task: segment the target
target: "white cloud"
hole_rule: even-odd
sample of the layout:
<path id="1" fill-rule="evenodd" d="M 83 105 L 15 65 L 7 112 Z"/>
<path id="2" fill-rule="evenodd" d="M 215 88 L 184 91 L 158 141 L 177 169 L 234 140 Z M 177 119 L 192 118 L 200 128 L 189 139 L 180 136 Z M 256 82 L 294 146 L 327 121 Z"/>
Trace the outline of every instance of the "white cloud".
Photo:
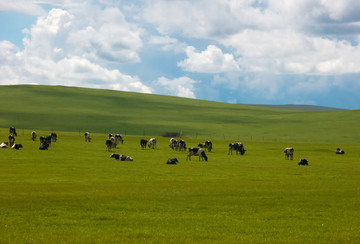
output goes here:
<path id="1" fill-rule="evenodd" d="M 78 16 L 72 14 L 68 11 L 61 9 L 52 9 L 47 16 L 39 17 L 37 23 L 24 32 L 27 36 L 23 41 L 25 50 L 21 51 L 11 43 L 6 41 L 0 42 L 0 84 L 13 84 L 26 83 L 49 84 L 53 85 L 57 84 L 98 88 L 104 88 L 151 93 L 151 88 L 143 84 L 139 78 L 123 74 L 117 69 L 108 69 L 107 63 L 135 62 L 139 60 L 137 51 L 142 45 L 139 30 L 126 23 L 125 18 L 118 9 L 106 8 L 98 11 L 98 15 L 89 17 L 99 19 L 108 17 L 107 21 L 103 21 L 96 26 L 82 26 L 83 20 L 78 20 Z"/>
<path id="2" fill-rule="evenodd" d="M 177 78 L 171 80 L 164 77 L 160 77 L 155 83 L 158 87 L 159 85 L 161 86 L 156 89 L 158 89 L 157 93 L 163 93 L 164 90 L 165 94 L 177 96 L 182 97 L 192 98 L 196 98 L 194 91 L 194 84 L 199 83 L 200 82 L 191 79 L 187 77 L 183 77 Z"/>
<path id="3" fill-rule="evenodd" d="M 191 46 L 186 49 L 187 59 L 184 60 L 178 63 L 178 66 L 184 69 L 184 70 L 193 72 L 210 73 L 214 74 L 217 73 L 230 72 L 239 71 L 240 69 L 236 62 L 235 62 L 234 58 L 232 54 L 224 54 L 221 49 L 213 45 L 209 45 L 206 50 L 200 53 L 196 52 L 194 47 Z"/>
<path id="4" fill-rule="evenodd" d="M 43 14 L 45 12 L 36 2 L 27 0 L 13 0 L 9 1 L 5 0 L 0 0 L 0 11 L 10 11 L 24 13 L 24 14 L 37 16 Z"/>

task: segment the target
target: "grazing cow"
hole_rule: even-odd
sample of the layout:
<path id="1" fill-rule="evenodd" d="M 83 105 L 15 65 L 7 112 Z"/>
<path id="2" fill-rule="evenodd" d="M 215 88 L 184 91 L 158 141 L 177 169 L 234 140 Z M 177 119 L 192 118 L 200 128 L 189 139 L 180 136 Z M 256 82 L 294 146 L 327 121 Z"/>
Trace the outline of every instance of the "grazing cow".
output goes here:
<path id="1" fill-rule="evenodd" d="M 151 138 L 148 143 L 148 147 L 152 149 L 155 149 L 156 145 L 156 138 Z"/>
<path id="2" fill-rule="evenodd" d="M 45 136 L 47 137 L 41 136 L 40 137 L 40 144 L 44 144 L 45 143 L 49 144 L 50 147 L 52 139 L 51 136 Z"/>
<path id="3" fill-rule="evenodd" d="M 178 150 L 179 146 L 179 141 L 177 139 L 173 138 L 172 139 L 171 137 L 169 146 L 172 150 L 176 149 L 174 150 Z"/>
<path id="4" fill-rule="evenodd" d="M 290 157 L 290 160 L 293 160 L 293 155 L 294 149 L 292 148 L 285 148 L 284 152 L 285 156 L 285 159 L 289 159 Z"/>
<path id="5" fill-rule="evenodd" d="M 120 161 L 133 161 L 133 157 L 132 159 L 131 157 L 119 154 L 117 154 L 113 153 L 110 157 L 111 158 L 115 158 L 115 160 Z"/>
<path id="6" fill-rule="evenodd" d="M 14 136 L 18 136 L 17 135 L 15 127 L 10 127 L 9 130 L 9 134 Z"/>
<path id="7" fill-rule="evenodd" d="M 47 143 L 45 142 L 41 144 L 39 148 L 39 150 L 48 150 L 48 147 L 51 146 Z"/>
<path id="8" fill-rule="evenodd" d="M 15 137 L 13 135 L 9 135 L 8 138 L 9 142 L 9 146 L 12 147 L 13 146 L 15 141 Z"/>
<path id="9" fill-rule="evenodd" d="M 146 139 L 142 139 L 141 138 L 140 143 L 142 149 L 146 149 L 147 141 Z"/>
<path id="10" fill-rule="evenodd" d="M 197 145 L 201 148 L 204 148 L 208 150 L 208 152 L 211 152 L 212 148 L 212 142 L 207 140 L 207 141 L 204 142 L 206 143 L 201 143 Z"/>
<path id="11" fill-rule="evenodd" d="M 32 131 L 31 134 L 33 142 L 34 141 L 36 140 L 37 135 L 36 131 Z"/>
<path id="12" fill-rule="evenodd" d="M 167 160 L 167 164 L 177 164 L 179 161 L 178 162 L 177 158 L 170 158 Z"/>
<path id="13" fill-rule="evenodd" d="M 51 140 L 52 142 L 56 142 L 57 140 L 57 134 L 53 132 L 54 133 L 51 133 L 50 137 L 51 135 Z"/>
<path id="14" fill-rule="evenodd" d="M 184 140 L 180 140 L 179 143 L 179 151 L 184 150 L 185 152 L 186 148 L 186 144 Z"/>
<path id="15" fill-rule="evenodd" d="M 9 147 L 8 142 L 3 142 L 0 144 L 0 148 L 8 148 Z"/>
<path id="16" fill-rule="evenodd" d="M 23 148 L 22 144 L 14 144 L 11 148 L 16 150 L 20 150 L 18 149 Z"/>
<path id="17" fill-rule="evenodd" d="M 89 134 L 89 132 L 85 132 L 84 134 L 85 138 L 85 142 L 91 142 L 90 132 Z"/>
<path id="18" fill-rule="evenodd" d="M 306 159 L 301 159 L 298 164 L 300 166 L 301 165 L 306 166 L 304 165 L 308 165 L 308 160 Z"/>
<path id="19" fill-rule="evenodd" d="M 113 141 L 109 139 L 107 140 L 106 140 L 105 144 L 106 146 L 108 151 L 112 151 L 111 150 L 113 147 Z"/>
<path id="20" fill-rule="evenodd" d="M 232 151 L 235 150 L 237 155 L 239 152 L 242 155 L 244 155 L 246 150 L 244 148 L 243 144 L 240 142 L 236 142 L 238 143 L 230 143 L 229 146 L 229 150 L 228 154 L 231 154 L 232 156 Z"/>
<path id="21" fill-rule="evenodd" d="M 204 158 L 206 162 L 207 160 L 208 162 L 208 159 L 205 153 L 204 149 L 200 148 L 189 148 L 189 152 L 187 156 L 186 160 L 191 160 L 191 156 L 199 156 L 199 162 L 200 160 L 201 158 L 204 162 Z"/>
<path id="22" fill-rule="evenodd" d="M 336 149 L 336 154 L 345 154 L 345 152 L 339 148 Z"/>
<path id="23" fill-rule="evenodd" d="M 114 135 L 116 142 L 120 141 L 121 143 L 122 144 L 123 144 L 123 140 L 124 142 L 122 135 L 120 134 L 115 134 L 115 137 Z"/>

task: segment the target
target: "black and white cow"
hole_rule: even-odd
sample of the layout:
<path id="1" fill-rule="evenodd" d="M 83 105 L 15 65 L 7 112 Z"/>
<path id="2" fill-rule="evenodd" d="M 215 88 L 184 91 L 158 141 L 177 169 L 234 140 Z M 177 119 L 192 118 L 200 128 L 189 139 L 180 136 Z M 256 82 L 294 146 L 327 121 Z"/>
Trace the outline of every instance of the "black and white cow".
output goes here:
<path id="1" fill-rule="evenodd" d="M 32 131 L 31 134 L 32 140 L 35 141 L 37 136 L 37 135 L 36 131 Z"/>
<path id="2" fill-rule="evenodd" d="M 57 140 L 57 134 L 53 132 L 52 132 L 50 136 L 51 136 L 51 140 L 52 142 L 56 142 Z"/>
<path id="3" fill-rule="evenodd" d="M 133 161 L 133 157 L 132 159 L 131 157 L 119 154 L 118 154 L 112 153 L 114 154 L 111 154 L 110 158 L 115 158 L 115 160 L 120 161 Z"/>
<path id="4" fill-rule="evenodd" d="M 232 151 L 235 150 L 237 155 L 239 152 L 242 155 L 244 155 L 246 150 L 244 149 L 244 145 L 240 142 L 236 142 L 238 143 L 230 143 L 229 146 L 229 150 L 228 154 L 231 154 L 232 156 Z"/>
<path id="5" fill-rule="evenodd" d="M 156 138 L 151 138 L 148 143 L 148 147 L 152 149 L 155 149 L 156 145 Z"/>
<path id="6" fill-rule="evenodd" d="M 307 166 L 308 164 L 308 160 L 306 159 L 301 159 L 298 164 L 300 167 L 300 165 Z"/>
<path id="7" fill-rule="evenodd" d="M 17 135 L 15 127 L 10 127 L 9 130 L 9 134 L 14 136 L 18 136 Z"/>
<path id="8" fill-rule="evenodd" d="M 45 136 L 47 137 L 43 136 L 40 136 L 40 144 L 42 144 L 47 143 L 50 147 L 52 139 L 51 136 Z"/>
<path id="9" fill-rule="evenodd" d="M 89 132 L 85 132 L 84 134 L 85 140 L 85 142 L 91 142 L 90 132 L 89 134 Z"/>
<path id="10" fill-rule="evenodd" d="M 0 144 L 0 148 L 8 148 L 9 147 L 9 143 L 7 142 L 3 142 Z"/>
<path id="11" fill-rule="evenodd" d="M 179 143 L 179 151 L 184 150 L 185 152 L 186 148 L 186 142 L 184 140 L 180 140 Z"/>
<path id="12" fill-rule="evenodd" d="M 212 147 L 212 142 L 207 140 L 207 141 L 204 142 L 206 143 L 201 143 L 197 145 L 201 148 L 207 149 L 209 153 L 210 151 L 211 153 Z"/>
<path id="13" fill-rule="evenodd" d="M 114 147 L 113 144 L 114 141 L 110 139 L 109 139 L 107 140 L 106 140 L 105 144 L 107 148 L 108 151 L 112 151 L 110 150 Z"/>
<path id="14" fill-rule="evenodd" d="M 285 148 L 284 152 L 285 156 L 285 160 L 286 159 L 288 160 L 290 157 L 290 160 L 293 160 L 293 157 L 294 149 L 289 147 L 287 148 Z"/>
<path id="15" fill-rule="evenodd" d="M 18 149 L 23 148 L 22 144 L 14 144 L 11 148 L 16 150 L 20 150 Z"/>
<path id="16" fill-rule="evenodd" d="M 169 146 L 172 150 L 176 149 L 174 150 L 178 150 L 179 146 L 179 141 L 177 139 L 173 138 L 172 139 L 171 137 Z"/>
<path id="17" fill-rule="evenodd" d="M 206 162 L 207 160 L 208 162 L 208 159 L 205 153 L 204 149 L 200 148 L 189 148 L 189 152 L 187 156 L 186 160 L 191 160 L 191 156 L 199 156 L 199 162 L 200 160 L 201 158 L 204 162 L 204 158 Z"/>
<path id="18" fill-rule="evenodd" d="M 116 142 L 120 141 L 122 145 L 124 141 L 122 135 L 120 134 L 115 134 L 115 137 L 114 135 Z"/>
<path id="19" fill-rule="evenodd" d="M 12 147 L 14 145 L 15 141 L 15 137 L 13 135 L 9 135 L 8 138 L 9 142 L 9 146 Z"/>
<path id="20" fill-rule="evenodd" d="M 339 148 L 336 149 L 336 154 L 345 154 L 345 151 L 344 151 Z"/>
<path id="21" fill-rule="evenodd" d="M 142 139 L 141 138 L 140 143 L 142 149 L 146 149 L 147 141 L 146 139 Z"/>
<path id="22" fill-rule="evenodd" d="M 177 158 L 170 158 L 167 160 L 167 164 L 177 164 L 179 161 L 178 162 Z"/>
<path id="23" fill-rule="evenodd" d="M 41 144 L 39 148 L 39 150 L 48 150 L 48 149 L 50 145 L 51 144 L 49 144 L 45 142 Z"/>

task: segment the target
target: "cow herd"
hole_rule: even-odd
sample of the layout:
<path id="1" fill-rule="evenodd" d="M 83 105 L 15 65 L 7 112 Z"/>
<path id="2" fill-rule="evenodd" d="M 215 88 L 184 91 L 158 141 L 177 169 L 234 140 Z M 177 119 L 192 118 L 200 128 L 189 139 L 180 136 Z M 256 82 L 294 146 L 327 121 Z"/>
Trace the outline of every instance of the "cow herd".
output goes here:
<path id="1" fill-rule="evenodd" d="M 200 160 L 205 161 L 209 161 L 205 151 L 210 152 L 212 151 L 213 145 L 211 141 L 208 140 L 203 143 L 199 143 L 197 147 L 189 147 L 187 156 L 185 160 L 191 160 L 191 156 L 198 156 Z M 23 148 L 22 144 L 15 144 L 15 138 L 17 135 L 16 129 L 14 127 L 10 127 L 9 132 L 8 141 L 0 143 L 0 148 L 11 148 L 17 150 Z M 108 138 L 105 142 L 106 148 L 109 152 L 113 149 L 115 149 L 119 143 L 123 144 L 124 142 L 123 138 L 121 134 L 108 134 Z M 48 136 L 40 136 L 40 143 L 39 150 L 48 150 L 52 142 L 57 142 L 57 134 L 53 132 Z M 174 138 L 170 138 L 169 146 L 172 150 L 181 151 L 186 151 L 187 149 L 186 142 L 183 140 L 179 140 Z M 243 144 L 240 142 L 236 142 L 234 143 L 230 143 L 229 146 L 228 155 L 232 155 L 234 150 L 237 154 L 244 155 L 246 151 Z M 150 138 L 149 140 L 143 139 L 140 140 L 140 146 L 143 151 L 147 147 L 151 149 L 155 149 L 157 141 L 156 138 Z M 112 153 L 110 157 L 118 161 L 133 161 L 133 158 L 125 155 Z M 291 146 L 284 149 L 285 159 L 288 160 L 293 160 L 294 150 Z M 179 162 L 177 158 L 169 158 L 166 163 L 169 164 L 176 164 Z M 84 132 L 85 142 L 91 142 L 90 132 Z M 301 159 L 297 165 L 308 165 L 308 159 Z M 34 142 L 37 137 L 36 131 L 31 131 L 31 138 Z M 345 152 L 339 148 L 337 148 L 335 154 L 345 154 Z"/>

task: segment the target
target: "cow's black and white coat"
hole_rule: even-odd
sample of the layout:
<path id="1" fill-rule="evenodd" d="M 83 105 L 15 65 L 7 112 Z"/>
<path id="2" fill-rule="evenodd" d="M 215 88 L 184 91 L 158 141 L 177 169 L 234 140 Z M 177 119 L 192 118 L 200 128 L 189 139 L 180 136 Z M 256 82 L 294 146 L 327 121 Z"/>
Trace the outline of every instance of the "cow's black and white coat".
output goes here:
<path id="1" fill-rule="evenodd" d="M 57 140 L 57 134 L 53 132 L 52 132 L 50 136 L 52 141 L 52 142 L 56 142 Z"/>
<path id="2" fill-rule="evenodd" d="M 122 154 L 118 154 L 112 153 L 114 154 L 111 154 L 110 158 L 115 158 L 115 160 L 120 161 L 133 161 L 133 158 L 129 157 L 131 156 L 120 155 Z"/>
<path id="3" fill-rule="evenodd" d="M 286 148 L 285 148 L 284 152 L 285 156 L 285 160 L 286 159 L 288 160 L 290 157 L 290 160 L 293 160 L 293 157 L 294 149 L 290 147 Z"/>
<path id="4" fill-rule="evenodd" d="M 169 147 L 173 150 L 178 150 L 179 148 L 179 141 L 177 139 L 173 138 L 171 138 L 170 141 Z"/>
<path id="5" fill-rule="evenodd" d="M 14 145 L 15 141 L 15 137 L 13 135 L 9 135 L 8 138 L 10 148 L 11 147 Z"/>
<path id="6" fill-rule="evenodd" d="M 22 144 L 14 144 L 11 148 L 16 150 L 20 150 L 18 149 L 23 148 Z"/>
<path id="7" fill-rule="evenodd" d="M 206 149 L 208 152 L 211 152 L 212 148 L 212 142 L 208 140 L 206 141 L 204 142 L 206 143 L 202 143 L 198 144 L 198 147 Z"/>
<path id="8" fill-rule="evenodd" d="M 148 147 L 152 149 L 155 149 L 156 145 L 156 138 L 151 138 L 148 143 Z"/>
<path id="9" fill-rule="evenodd" d="M 3 142 L 0 144 L 0 148 L 8 148 L 9 147 L 9 143 L 7 142 Z"/>
<path id="10" fill-rule="evenodd" d="M 207 161 L 208 161 L 208 159 L 203 148 L 189 148 L 189 152 L 187 156 L 186 160 L 191 160 L 191 156 L 199 156 L 199 162 L 200 160 L 200 159 Z"/>
<path id="11" fill-rule="evenodd" d="M 235 150 L 237 155 L 239 152 L 242 155 L 244 155 L 246 151 L 243 144 L 240 142 L 236 142 L 238 143 L 230 143 L 229 145 L 229 149 L 228 154 L 231 154 L 232 156 L 232 151 Z"/>
<path id="12" fill-rule="evenodd" d="M 339 148 L 336 149 L 336 154 L 345 154 L 345 151 L 344 151 Z"/>
<path id="13" fill-rule="evenodd" d="M 167 164 L 177 164 L 179 161 L 178 162 L 177 158 L 170 158 L 167 160 Z"/>
<path id="14" fill-rule="evenodd" d="M 146 139 L 141 139 L 140 141 L 141 149 L 146 149 L 147 141 Z"/>
<path id="15" fill-rule="evenodd" d="M 31 133 L 32 141 L 35 141 L 37 136 L 37 135 L 36 131 L 32 131 Z"/>
<path id="16" fill-rule="evenodd" d="M 90 132 L 89 134 L 89 132 L 85 132 L 84 134 L 85 140 L 85 142 L 91 142 Z"/>
<path id="17" fill-rule="evenodd" d="M 15 136 L 17 136 L 17 133 L 15 127 L 10 127 L 9 130 L 9 134 Z"/>
<path id="18" fill-rule="evenodd" d="M 309 165 L 308 164 L 308 160 L 306 159 L 301 159 L 298 164 L 300 167 L 300 165 L 305 166 Z"/>

